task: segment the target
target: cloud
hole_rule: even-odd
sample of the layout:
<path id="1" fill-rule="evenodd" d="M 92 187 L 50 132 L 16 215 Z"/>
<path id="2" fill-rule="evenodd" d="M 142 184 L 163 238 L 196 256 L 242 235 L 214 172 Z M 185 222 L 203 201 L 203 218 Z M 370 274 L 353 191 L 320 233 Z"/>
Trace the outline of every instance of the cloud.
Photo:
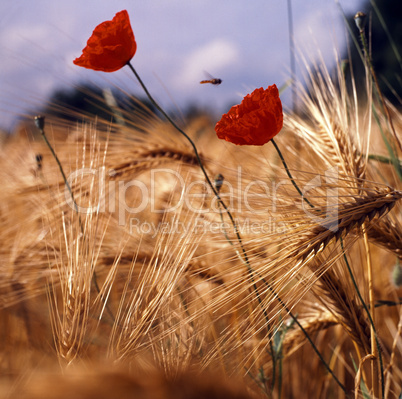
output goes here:
<path id="1" fill-rule="evenodd" d="M 303 16 L 302 20 L 297 26 L 295 30 L 295 35 L 296 49 L 310 62 L 322 57 L 325 62 L 329 64 L 333 64 L 335 50 L 339 49 L 339 42 L 344 42 L 344 37 L 345 29 L 343 26 L 344 23 L 334 4 L 333 6 L 326 9 L 317 9 Z"/>
<path id="2" fill-rule="evenodd" d="M 184 62 L 181 72 L 178 76 L 176 84 L 180 84 L 182 87 L 187 86 L 193 86 L 195 82 L 199 82 L 204 76 L 204 71 L 217 75 L 225 68 L 238 61 L 239 55 L 237 47 L 232 43 L 224 39 L 215 39 L 192 52 Z"/>

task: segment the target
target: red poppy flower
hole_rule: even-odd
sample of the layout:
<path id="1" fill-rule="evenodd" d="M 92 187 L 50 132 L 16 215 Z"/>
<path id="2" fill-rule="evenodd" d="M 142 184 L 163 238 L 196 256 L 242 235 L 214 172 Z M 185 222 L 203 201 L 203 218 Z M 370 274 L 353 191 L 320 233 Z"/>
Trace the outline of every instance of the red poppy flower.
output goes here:
<path id="1" fill-rule="evenodd" d="M 118 70 L 127 64 L 135 54 L 137 47 L 127 11 L 125 10 L 117 13 L 111 21 L 106 21 L 97 26 L 94 30 L 92 35 L 87 42 L 87 46 L 83 50 L 82 55 L 74 60 L 74 64 L 90 69 L 108 72 L 113 72 Z"/>
<path id="2" fill-rule="evenodd" d="M 225 140 L 238 145 L 263 145 L 269 141 L 281 131 L 283 124 L 283 118 L 282 105 L 276 85 L 274 84 L 266 89 L 260 88 L 245 96 L 241 103 L 232 107 L 227 114 L 223 115 L 220 121 L 216 124 L 215 128 L 218 138 Z"/>

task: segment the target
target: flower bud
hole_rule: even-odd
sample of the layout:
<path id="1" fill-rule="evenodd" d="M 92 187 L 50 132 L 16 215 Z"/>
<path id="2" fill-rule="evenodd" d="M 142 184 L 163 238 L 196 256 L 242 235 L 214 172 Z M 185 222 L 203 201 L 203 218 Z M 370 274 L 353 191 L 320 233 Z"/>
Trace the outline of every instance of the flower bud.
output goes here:
<path id="1" fill-rule="evenodd" d="M 42 154 L 39 153 L 35 155 L 35 156 L 37 167 L 40 170 L 42 168 L 42 164 L 43 158 Z"/>
<path id="2" fill-rule="evenodd" d="M 217 174 L 215 177 L 215 182 L 214 180 L 215 186 L 215 187 L 218 193 L 219 193 L 221 188 L 223 184 L 224 178 L 222 174 Z"/>
<path id="3" fill-rule="evenodd" d="M 362 12 L 357 12 L 355 16 L 354 17 L 356 25 L 358 28 L 361 33 L 364 29 L 366 21 L 366 14 Z"/>
<path id="4" fill-rule="evenodd" d="M 34 117 L 34 121 L 37 128 L 42 131 L 44 130 L 45 122 L 45 117 L 40 115 Z"/>

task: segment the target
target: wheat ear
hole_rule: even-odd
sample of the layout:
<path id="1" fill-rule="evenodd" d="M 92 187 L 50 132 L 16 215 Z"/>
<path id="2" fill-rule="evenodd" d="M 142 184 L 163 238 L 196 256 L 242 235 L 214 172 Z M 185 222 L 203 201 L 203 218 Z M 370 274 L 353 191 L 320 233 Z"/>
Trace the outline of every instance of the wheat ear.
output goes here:
<path id="1" fill-rule="evenodd" d="M 353 202 L 340 205 L 338 211 L 338 216 L 334 219 L 316 225 L 312 228 L 304 233 L 294 248 L 287 257 L 305 260 L 311 254 L 316 254 L 324 249 L 328 244 L 332 240 L 338 241 L 341 236 L 345 236 L 350 232 L 362 227 L 363 223 L 367 220 L 369 227 L 372 220 L 375 216 L 380 217 L 391 210 L 395 205 L 398 200 L 402 198 L 402 191 L 393 190 L 389 188 L 367 193 L 363 196 L 355 196 Z"/>
<path id="2" fill-rule="evenodd" d="M 367 231 L 368 237 L 371 242 L 384 248 L 392 252 L 402 261 L 402 229 L 399 223 L 394 223 L 389 217 L 385 217 L 372 224 Z"/>

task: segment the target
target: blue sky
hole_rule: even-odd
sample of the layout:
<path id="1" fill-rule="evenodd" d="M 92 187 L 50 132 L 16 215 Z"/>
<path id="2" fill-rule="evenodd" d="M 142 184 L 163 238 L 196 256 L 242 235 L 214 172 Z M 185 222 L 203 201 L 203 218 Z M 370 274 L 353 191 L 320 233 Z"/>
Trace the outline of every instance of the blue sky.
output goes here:
<path id="1" fill-rule="evenodd" d="M 96 72 L 75 66 L 71 61 L 79 56 L 95 26 L 103 21 L 112 19 L 116 12 L 124 9 L 128 11 L 138 47 L 132 62 L 153 95 L 164 107 L 184 109 L 191 104 L 209 107 L 218 113 L 227 111 L 229 105 L 241 101 L 243 96 L 258 87 L 267 87 L 275 82 L 279 88 L 289 77 L 289 40 L 287 10 L 287 0 L 190 0 L 67 0 L 2 0 L 0 6 L 0 52 L 2 59 L 0 66 L 0 127 L 9 129 L 18 116 L 42 103 L 54 89 L 67 87 L 87 81 L 104 86 L 115 86 L 142 96 L 141 90 L 128 68 L 112 73 Z M 294 35 L 298 52 L 309 59 L 316 60 L 322 57 L 328 66 L 333 64 L 335 51 L 344 49 L 346 33 L 342 17 L 334 0 L 293 0 Z M 338 0 L 345 12 L 350 14 L 359 11 L 362 0 Z M 220 86 L 200 85 L 199 81 L 205 78 L 204 70 L 224 81 Z M 285 105 L 289 103 L 290 93 L 284 93 L 283 98 Z"/>

